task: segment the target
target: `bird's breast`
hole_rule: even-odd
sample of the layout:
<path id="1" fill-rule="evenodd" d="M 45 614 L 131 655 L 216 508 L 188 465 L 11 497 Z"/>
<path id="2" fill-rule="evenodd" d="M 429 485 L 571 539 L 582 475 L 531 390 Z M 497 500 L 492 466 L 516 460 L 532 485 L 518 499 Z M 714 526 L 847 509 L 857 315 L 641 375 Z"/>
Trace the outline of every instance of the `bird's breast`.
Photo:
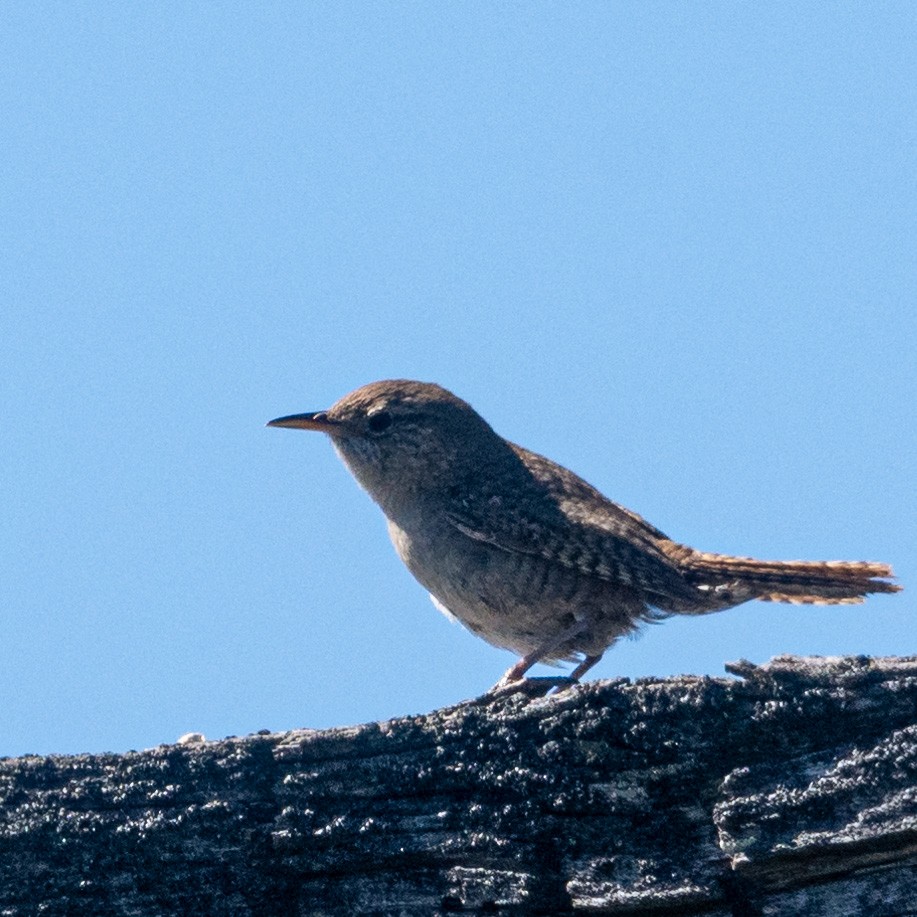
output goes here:
<path id="1" fill-rule="evenodd" d="M 432 596 L 435 604 L 457 618 L 471 631 L 493 644 L 523 654 L 535 649 L 580 614 L 608 606 L 607 585 L 536 556 L 509 552 L 469 538 L 445 520 L 440 524 L 425 524 L 419 533 L 407 525 L 388 520 L 389 533 L 398 554 L 414 576 Z M 615 635 L 628 629 L 626 621 L 619 621 L 610 626 Z M 603 648 L 614 638 L 602 636 L 599 640 Z"/>

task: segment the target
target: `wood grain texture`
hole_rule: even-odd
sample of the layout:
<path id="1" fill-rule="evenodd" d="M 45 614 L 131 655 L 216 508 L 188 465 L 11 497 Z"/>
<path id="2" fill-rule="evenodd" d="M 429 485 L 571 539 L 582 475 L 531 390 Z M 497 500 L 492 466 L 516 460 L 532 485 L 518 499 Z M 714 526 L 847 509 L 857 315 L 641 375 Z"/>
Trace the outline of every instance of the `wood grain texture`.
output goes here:
<path id="1" fill-rule="evenodd" d="M 519 914 L 814 915 L 887 917 L 917 913 L 917 658 L 779 658 L 764 667 L 736 663 L 737 680 L 687 677 L 658 680 L 592 682 L 555 697 L 482 699 L 420 716 L 327 731 L 302 730 L 125 753 L 0 760 L 0 915 L 127 914 L 289 915 L 340 914 Z"/>

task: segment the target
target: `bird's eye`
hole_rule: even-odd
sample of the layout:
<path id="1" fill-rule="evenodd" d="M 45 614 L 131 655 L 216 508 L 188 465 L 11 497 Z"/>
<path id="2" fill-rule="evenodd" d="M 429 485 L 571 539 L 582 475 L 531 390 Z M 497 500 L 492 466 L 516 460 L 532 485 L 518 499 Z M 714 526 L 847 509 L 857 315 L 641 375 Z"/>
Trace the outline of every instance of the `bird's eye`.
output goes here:
<path id="1" fill-rule="evenodd" d="M 368 417 L 367 424 L 370 431 L 374 433 L 380 433 L 386 430 L 391 424 L 393 419 L 390 413 L 384 410 L 373 413 Z"/>

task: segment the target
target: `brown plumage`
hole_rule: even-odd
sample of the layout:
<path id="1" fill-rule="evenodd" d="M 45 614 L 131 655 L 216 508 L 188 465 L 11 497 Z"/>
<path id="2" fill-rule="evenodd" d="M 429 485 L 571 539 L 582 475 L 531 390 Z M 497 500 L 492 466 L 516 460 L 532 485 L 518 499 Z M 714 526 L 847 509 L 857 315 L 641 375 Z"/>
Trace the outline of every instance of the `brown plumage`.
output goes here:
<path id="1" fill-rule="evenodd" d="M 705 553 L 674 542 L 635 513 L 612 502 L 568 469 L 501 438 L 468 404 L 436 384 L 396 380 L 369 384 L 345 396 L 327 411 L 277 418 L 271 425 L 317 430 L 328 434 L 345 464 L 386 514 L 392 540 L 402 560 L 439 606 L 489 642 L 513 650 L 523 657 L 504 676 L 503 683 L 518 680 L 537 661 L 579 660 L 570 678 L 576 681 L 620 637 L 645 622 L 676 614 L 709 614 L 753 599 L 798 603 L 843 604 L 861 602 L 867 594 L 897 592 L 890 567 L 881 563 L 845 562 L 767 561 Z"/>
<path id="2" fill-rule="evenodd" d="M 869 593 L 894 593 L 900 591 L 901 587 L 884 579 L 894 575 L 888 564 L 869 562 L 826 561 L 764 561 L 751 558 L 700 552 L 688 549 L 688 555 L 681 560 L 681 566 L 687 581 L 702 583 L 722 577 L 725 585 L 740 579 L 743 588 L 754 592 L 753 598 L 763 601 L 773 601 L 797 604 L 860 604 Z"/>

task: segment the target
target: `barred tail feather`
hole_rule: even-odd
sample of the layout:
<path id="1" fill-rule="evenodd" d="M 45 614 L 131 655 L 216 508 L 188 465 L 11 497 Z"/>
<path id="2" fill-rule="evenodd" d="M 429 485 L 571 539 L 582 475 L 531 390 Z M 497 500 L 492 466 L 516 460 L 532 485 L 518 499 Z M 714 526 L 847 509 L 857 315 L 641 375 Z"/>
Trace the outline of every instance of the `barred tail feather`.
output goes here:
<path id="1" fill-rule="evenodd" d="M 762 561 L 749 558 L 699 552 L 689 549 L 681 558 L 686 578 L 702 590 L 748 592 L 748 597 L 761 600 L 802 604 L 860 604 L 869 593 L 893 593 L 901 590 L 902 586 L 888 581 L 893 575 L 892 568 L 887 564 L 867 562 Z"/>

